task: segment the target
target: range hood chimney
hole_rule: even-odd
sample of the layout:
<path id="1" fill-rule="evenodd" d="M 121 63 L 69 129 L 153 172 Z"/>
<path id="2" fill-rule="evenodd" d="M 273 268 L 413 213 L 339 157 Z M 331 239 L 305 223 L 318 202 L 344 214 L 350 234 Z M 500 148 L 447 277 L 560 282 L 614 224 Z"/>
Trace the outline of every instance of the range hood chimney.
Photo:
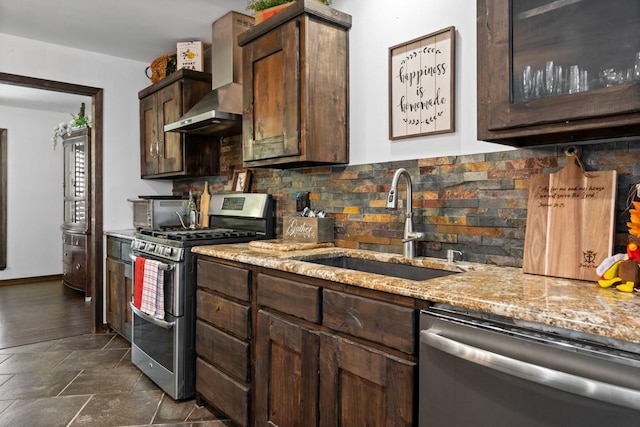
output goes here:
<path id="1" fill-rule="evenodd" d="M 212 68 L 212 82 L 213 90 L 189 110 L 177 121 L 164 126 L 164 132 L 179 132 L 219 136 L 221 137 L 242 134 L 242 49 L 237 43 L 237 36 L 252 27 L 254 23 L 254 18 L 237 12 L 231 11 L 212 24 L 212 44 L 211 48 Z"/>

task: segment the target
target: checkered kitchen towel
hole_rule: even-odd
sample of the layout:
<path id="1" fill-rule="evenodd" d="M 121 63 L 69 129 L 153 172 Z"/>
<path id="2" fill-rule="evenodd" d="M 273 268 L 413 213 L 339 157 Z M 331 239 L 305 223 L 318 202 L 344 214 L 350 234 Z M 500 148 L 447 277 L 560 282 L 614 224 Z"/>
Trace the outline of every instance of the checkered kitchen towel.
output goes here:
<path id="1" fill-rule="evenodd" d="M 154 260 L 146 259 L 144 266 L 144 271 L 142 295 L 141 311 L 142 311 L 159 319 L 164 319 L 165 314 L 164 309 L 164 274 L 160 267 L 160 262 Z"/>

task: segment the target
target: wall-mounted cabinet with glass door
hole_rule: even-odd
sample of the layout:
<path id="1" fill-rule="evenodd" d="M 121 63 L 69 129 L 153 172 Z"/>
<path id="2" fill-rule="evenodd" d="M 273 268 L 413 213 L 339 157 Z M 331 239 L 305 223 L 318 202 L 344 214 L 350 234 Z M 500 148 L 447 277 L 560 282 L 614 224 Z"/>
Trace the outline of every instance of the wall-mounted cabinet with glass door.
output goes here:
<path id="1" fill-rule="evenodd" d="M 640 131 L 640 1 L 634 0 L 477 0 L 478 62 L 478 139 L 518 146 L 525 146 L 637 135 Z"/>
<path id="2" fill-rule="evenodd" d="M 64 193 L 63 202 L 63 224 L 61 225 L 63 245 L 63 282 L 69 287 L 83 291 L 87 290 L 87 281 L 88 253 L 87 236 L 89 232 L 89 217 L 90 159 L 90 128 L 85 128 L 74 131 L 63 139 L 63 189 Z"/>

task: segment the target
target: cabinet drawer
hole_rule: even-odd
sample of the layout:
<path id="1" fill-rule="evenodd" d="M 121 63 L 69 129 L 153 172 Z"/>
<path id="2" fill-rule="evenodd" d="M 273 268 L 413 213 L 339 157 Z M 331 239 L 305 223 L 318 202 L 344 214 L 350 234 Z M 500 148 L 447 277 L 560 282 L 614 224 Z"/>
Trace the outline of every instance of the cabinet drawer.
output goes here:
<path id="1" fill-rule="evenodd" d="M 200 394 L 209 404 L 221 410 L 237 423 L 243 426 L 247 426 L 249 422 L 250 394 L 250 389 L 242 384 L 237 382 L 200 358 L 196 358 L 196 393 Z"/>
<path id="2" fill-rule="evenodd" d="M 213 325 L 242 339 L 248 340 L 250 336 L 250 308 L 210 293 L 198 289 L 197 294 L 197 302 L 196 315 L 198 319 L 201 319 Z"/>
<path id="3" fill-rule="evenodd" d="M 76 259 L 74 263 L 69 263 L 63 262 L 63 276 L 67 282 L 68 281 L 80 284 L 86 280 L 86 267 L 85 262 Z"/>
<path id="4" fill-rule="evenodd" d="M 131 246 L 131 241 L 126 240 L 122 240 L 110 237 L 107 237 L 107 256 L 111 258 L 117 259 L 129 264 L 132 264 L 131 255 L 132 251 Z"/>
<path id="5" fill-rule="evenodd" d="M 116 239 L 112 238 L 107 238 L 107 256 L 112 258 L 121 259 L 122 257 L 121 251 L 122 249 L 122 242 Z"/>
<path id="6" fill-rule="evenodd" d="M 73 246 L 82 247 L 82 248 L 86 247 L 86 237 L 85 235 L 77 234 L 72 234 L 64 233 L 63 236 L 63 241 L 65 245 L 69 245 Z"/>
<path id="7" fill-rule="evenodd" d="M 337 331 L 347 333 L 353 336 L 373 341 L 411 354 L 415 354 L 416 310 L 409 308 L 335 291 L 324 289 L 323 294 L 323 325 Z"/>
<path id="8" fill-rule="evenodd" d="M 86 279 L 87 277 L 86 266 L 84 262 L 75 262 L 72 264 L 63 262 L 62 269 L 63 281 L 68 285 L 74 288 L 84 290 L 86 289 Z"/>
<path id="9" fill-rule="evenodd" d="M 85 251 L 78 247 L 69 245 L 63 245 L 63 264 L 66 264 L 74 266 L 76 270 L 85 270 L 86 260 L 86 255 Z"/>
<path id="10" fill-rule="evenodd" d="M 75 255 L 74 252 L 74 247 L 70 245 L 63 245 L 63 264 L 71 265 L 72 262 Z"/>
<path id="11" fill-rule="evenodd" d="M 226 295 L 248 302 L 250 299 L 250 273 L 247 269 L 235 267 L 199 259 L 198 262 L 198 286 L 211 289 Z"/>
<path id="12" fill-rule="evenodd" d="M 199 320 L 196 323 L 196 336 L 195 347 L 197 355 L 209 361 L 226 372 L 232 375 L 241 381 L 248 382 L 250 373 L 249 369 L 250 351 L 248 342 L 242 341 L 227 334 Z"/>
<path id="13" fill-rule="evenodd" d="M 320 299 L 321 291 L 318 287 L 301 283 L 294 281 L 261 273 L 258 275 L 257 298 L 259 306 L 269 307 L 284 313 L 288 314 L 316 323 L 320 323 Z"/>
<path id="14" fill-rule="evenodd" d="M 122 242 L 121 245 L 121 260 L 126 263 L 131 264 L 132 264 L 131 253 L 132 255 L 132 249 L 131 242 Z"/>

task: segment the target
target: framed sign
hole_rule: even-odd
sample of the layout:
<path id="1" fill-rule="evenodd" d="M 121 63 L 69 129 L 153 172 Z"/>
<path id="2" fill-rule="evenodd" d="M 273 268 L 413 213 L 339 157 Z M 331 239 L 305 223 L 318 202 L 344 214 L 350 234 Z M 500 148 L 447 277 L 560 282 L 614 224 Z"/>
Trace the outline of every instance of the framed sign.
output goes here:
<path id="1" fill-rule="evenodd" d="M 232 184 L 232 191 L 237 192 L 248 192 L 250 186 L 251 174 L 251 170 L 246 169 L 244 170 L 234 172 Z"/>
<path id="2" fill-rule="evenodd" d="M 455 29 L 453 26 L 389 48 L 389 139 L 393 140 L 434 134 L 454 132 L 455 70 L 454 66 L 455 52 Z"/>

